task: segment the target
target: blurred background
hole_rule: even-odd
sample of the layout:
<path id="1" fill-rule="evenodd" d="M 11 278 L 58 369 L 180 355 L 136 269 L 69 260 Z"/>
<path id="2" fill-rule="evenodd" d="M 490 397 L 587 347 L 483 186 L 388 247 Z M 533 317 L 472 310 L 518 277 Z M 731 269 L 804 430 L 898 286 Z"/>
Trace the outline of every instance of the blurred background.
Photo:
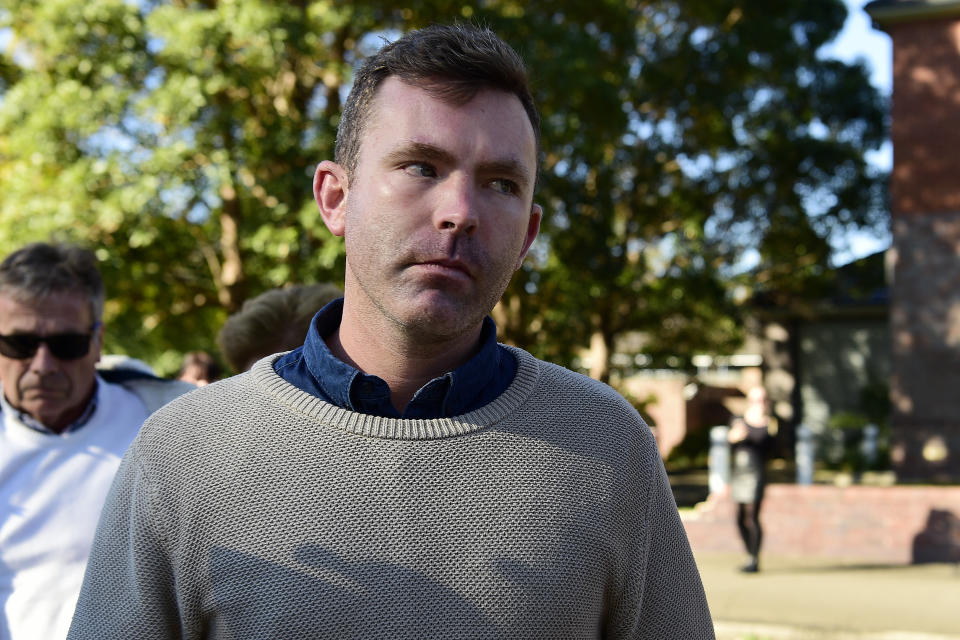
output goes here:
<path id="1" fill-rule="evenodd" d="M 887 139 L 888 99 L 872 84 L 866 64 L 819 54 L 844 27 L 848 8 L 841 2 L 642 2 L 449 2 L 82 1 L 2 2 L 0 78 L 0 250 L 6 252 L 31 239 L 64 238 L 96 248 L 110 289 L 107 346 L 172 373 L 187 350 L 214 350 L 213 333 L 247 298 L 284 283 L 342 282 L 343 245 L 325 231 L 311 199 L 311 175 L 318 161 L 330 157 L 339 111 L 356 63 L 400 31 L 437 21 L 471 20 L 490 25 L 523 54 L 531 69 L 543 120 L 544 169 L 538 196 L 547 211 L 543 236 L 496 313 L 504 339 L 549 359 L 588 371 L 602 380 L 620 380 L 640 370 L 663 369 L 694 372 L 696 355 L 731 355 L 744 343 L 746 318 L 761 294 L 783 308 L 809 305 L 836 287 L 836 266 L 851 259 L 851 234 L 889 238 L 886 168 L 866 161 Z"/>
<path id="2" fill-rule="evenodd" d="M 95 250 L 108 287 L 105 352 L 138 357 L 162 375 L 175 375 L 190 351 L 218 355 L 215 337 L 229 315 L 263 291 L 296 284 L 343 283 L 343 242 L 326 232 L 312 199 L 311 178 L 317 162 L 331 157 L 339 114 L 357 63 L 404 30 L 457 19 L 488 24 L 527 60 L 543 122 L 543 169 L 536 197 L 546 210 L 541 236 L 494 313 L 502 340 L 609 383 L 630 399 L 650 422 L 668 467 L 696 552 L 731 551 L 737 543 L 711 460 L 710 430 L 743 411 L 745 390 L 765 386 L 778 424 L 770 473 L 780 485 L 765 509 L 787 525 L 767 535 L 774 552 L 899 563 L 960 560 L 960 399 L 960 189 L 955 176 L 960 100 L 960 3 L 946 0 L 843 0 L 486 1 L 4 0 L 0 3 L 0 253 L 34 240 L 71 240 Z M 878 505 L 856 516 L 868 530 L 904 532 L 867 544 L 818 526 L 813 547 L 786 534 L 798 522 L 852 521 L 850 503 Z M 944 491 L 923 498 L 894 492 L 921 486 Z M 927 531 L 927 552 L 908 542 Z M 857 489 L 887 489 L 883 494 L 849 494 Z M 815 485 L 849 492 L 818 495 Z M 903 503 L 919 510 L 904 520 Z"/>

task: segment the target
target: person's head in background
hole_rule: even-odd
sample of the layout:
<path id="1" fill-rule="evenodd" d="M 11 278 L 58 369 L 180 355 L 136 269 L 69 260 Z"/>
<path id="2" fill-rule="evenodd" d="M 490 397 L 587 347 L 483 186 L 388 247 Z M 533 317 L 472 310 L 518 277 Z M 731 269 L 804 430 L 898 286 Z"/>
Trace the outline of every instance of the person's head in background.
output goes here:
<path id="1" fill-rule="evenodd" d="M 177 379 L 194 384 L 198 386 L 204 386 L 219 379 L 221 373 L 219 365 L 211 355 L 202 351 L 194 351 L 186 354 L 179 373 Z"/>
<path id="2" fill-rule="evenodd" d="M 324 283 L 271 289 L 245 302 L 240 311 L 227 319 L 217 336 L 217 342 L 224 360 L 236 372 L 246 371 L 255 362 L 261 358 L 274 353 L 291 350 L 302 345 L 312 319 L 316 312 L 329 302 L 342 296 L 342 291 L 334 285 Z"/>
<path id="3" fill-rule="evenodd" d="M 105 295 L 102 279 L 93 253 L 80 247 L 64 244 L 32 243 L 10 254 L 0 264 L 0 381 L 5 399 L 12 408 L 29 416 L 54 432 L 62 432 L 84 412 L 96 388 L 96 364 L 100 357 L 103 335 L 102 315 Z"/>
<path id="4" fill-rule="evenodd" d="M 769 408 L 766 389 L 762 386 L 754 386 L 747 392 L 747 410 L 755 412 L 767 412 Z"/>

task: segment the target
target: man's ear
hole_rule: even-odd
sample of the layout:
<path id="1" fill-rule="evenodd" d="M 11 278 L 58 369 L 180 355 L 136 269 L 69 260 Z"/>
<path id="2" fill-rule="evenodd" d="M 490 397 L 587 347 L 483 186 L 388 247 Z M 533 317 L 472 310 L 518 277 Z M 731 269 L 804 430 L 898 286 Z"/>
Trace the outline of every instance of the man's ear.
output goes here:
<path id="1" fill-rule="evenodd" d="M 321 215 L 327 227 L 334 236 L 343 236 L 345 227 L 346 200 L 349 189 L 349 180 L 345 170 L 340 165 L 329 160 L 325 160 L 319 164 L 316 170 L 313 183 L 313 192 Z"/>
<path id="2" fill-rule="evenodd" d="M 533 242 L 538 234 L 543 213 L 542 207 L 534 203 L 532 206 L 525 237 L 521 252 L 516 265 L 515 269 L 519 269 Z"/>

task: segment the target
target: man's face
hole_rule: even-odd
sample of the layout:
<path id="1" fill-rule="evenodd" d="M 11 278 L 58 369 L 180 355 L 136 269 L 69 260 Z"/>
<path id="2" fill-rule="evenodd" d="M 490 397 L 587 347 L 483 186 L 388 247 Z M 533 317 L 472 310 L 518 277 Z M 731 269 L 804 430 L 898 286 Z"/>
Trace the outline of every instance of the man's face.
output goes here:
<path id="1" fill-rule="evenodd" d="M 46 343 L 41 342 L 32 357 L 18 359 L 0 355 L 0 383 L 7 401 L 16 408 L 28 414 L 49 428 L 60 431 L 81 414 L 90 396 L 95 381 L 95 363 L 99 360 L 102 332 L 102 327 L 96 331 L 87 354 L 77 359 L 61 360 L 54 356 Z M 20 301 L 0 292 L 0 335 L 33 334 L 44 336 L 66 333 L 90 333 L 93 321 L 88 300 L 81 295 L 70 293 L 55 293 L 44 298 L 28 302 Z"/>
<path id="2" fill-rule="evenodd" d="M 366 312 L 379 314 L 406 333 L 430 341 L 458 336 L 477 327 L 501 296 L 537 234 L 542 211 L 531 203 L 536 171 L 536 145 L 533 129 L 517 96 L 504 92 L 483 89 L 468 104 L 450 104 L 392 76 L 380 86 L 367 123 L 355 173 L 349 181 L 343 225 L 347 256 L 346 295 L 359 299 Z"/>

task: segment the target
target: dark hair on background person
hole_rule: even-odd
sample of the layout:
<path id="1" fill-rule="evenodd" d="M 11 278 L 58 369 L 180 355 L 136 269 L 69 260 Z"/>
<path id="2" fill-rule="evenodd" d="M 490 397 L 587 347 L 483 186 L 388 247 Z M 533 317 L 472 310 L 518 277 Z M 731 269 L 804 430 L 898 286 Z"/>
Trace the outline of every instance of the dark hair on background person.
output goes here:
<path id="1" fill-rule="evenodd" d="M 317 311 L 331 301 L 342 295 L 341 289 L 331 284 L 322 283 L 272 289 L 244 302 L 242 309 L 227 319 L 217 336 L 217 342 L 224 359 L 235 372 L 246 371 L 255 361 L 267 355 L 296 348 L 303 343 L 311 321 Z"/>
<path id="2" fill-rule="evenodd" d="M 185 354 L 181 366 L 176 378 L 199 386 L 203 386 L 217 380 L 221 377 L 221 368 L 219 364 L 212 356 L 204 351 L 192 351 Z"/>
<path id="3" fill-rule="evenodd" d="M 91 251 L 74 245 L 37 242 L 27 245 L 7 256 L 0 264 L 0 290 L 15 300 L 25 301 L 43 298 L 55 293 L 80 292 L 89 300 L 92 321 L 101 321 L 104 306 L 105 294 L 103 282 L 95 256 Z"/>
<path id="4" fill-rule="evenodd" d="M 337 132 L 334 159 L 351 177 L 356 169 L 361 139 L 377 89 L 386 78 L 394 76 L 409 84 L 420 88 L 440 99 L 456 104 L 465 104 L 483 89 L 497 89 L 513 94 L 519 99 L 531 123 L 538 150 L 540 143 L 540 119 L 529 87 L 526 67 L 517 53 L 489 29 L 464 24 L 430 26 L 407 34 L 400 40 L 386 45 L 362 64 L 356 74 L 352 88 L 343 109 Z"/>

